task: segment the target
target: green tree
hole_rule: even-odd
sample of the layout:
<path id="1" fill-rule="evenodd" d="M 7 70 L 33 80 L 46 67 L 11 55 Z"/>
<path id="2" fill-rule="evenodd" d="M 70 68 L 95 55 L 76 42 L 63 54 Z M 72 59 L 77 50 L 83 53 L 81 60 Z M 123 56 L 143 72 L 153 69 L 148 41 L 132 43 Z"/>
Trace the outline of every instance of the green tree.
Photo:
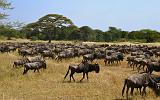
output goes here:
<path id="1" fill-rule="evenodd" d="M 73 24 L 73 22 L 69 19 L 63 16 L 64 15 L 53 14 L 49 14 L 39 19 L 38 23 L 37 21 L 39 27 L 39 31 L 43 32 L 44 33 L 48 34 L 49 39 L 49 43 L 51 43 L 51 41 L 54 34 L 55 36 L 56 30 L 57 28 L 68 27 L 72 26 Z"/>
<path id="2" fill-rule="evenodd" d="M 96 35 L 96 41 L 101 42 L 99 41 L 104 41 L 103 35 L 104 37 L 104 32 L 98 29 L 97 29 L 95 30 L 94 31 Z"/>
<path id="3" fill-rule="evenodd" d="M 74 31 L 70 34 L 68 39 L 71 40 L 80 40 L 81 38 L 81 34 L 80 30 L 76 30 Z"/>
<path id="4" fill-rule="evenodd" d="M 35 23 L 31 23 L 23 27 L 21 31 L 22 31 L 22 33 L 26 35 L 24 36 L 28 39 L 29 39 L 33 36 L 35 36 L 40 33 L 40 32 L 39 28 L 40 30 L 39 25 L 37 22 L 33 22 Z"/>
<path id="5" fill-rule="evenodd" d="M 7 37 L 8 41 L 9 39 L 10 41 L 11 37 L 18 37 L 19 31 L 15 29 L 10 26 L 0 25 L 0 35 L 2 35 L 6 37 Z"/>
<path id="6" fill-rule="evenodd" d="M 154 30 L 146 29 L 141 30 L 139 31 L 144 34 L 144 38 L 146 39 L 146 42 L 153 42 L 157 41 L 157 38 L 158 40 L 160 36 L 159 32 L 158 32 Z"/>
<path id="7" fill-rule="evenodd" d="M 120 29 L 115 28 L 117 27 L 109 27 L 109 28 L 108 32 L 110 36 L 110 40 L 113 41 L 120 39 L 122 36 L 121 37 L 122 33 L 121 35 L 122 30 Z"/>
<path id="8" fill-rule="evenodd" d="M 7 0 L 0 0 L 0 11 L 2 11 L 4 12 L 0 12 L 0 19 L 3 19 L 7 17 L 5 16 L 8 16 L 4 11 L 4 10 L 9 9 L 13 9 L 11 7 L 11 3 L 8 3 Z"/>
<path id="9" fill-rule="evenodd" d="M 64 37 L 58 37 L 61 38 L 63 40 L 64 39 L 68 40 L 69 39 L 70 40 L 71 39 L 75 40 L 72 38 L 72 35 L 77 34 L 76 32 L 80 33 L 76 30 L 79 30 L 77 26 L 73 25 L 69 27 L 65 27 L 61 28 L 61 36 L 62 36 Z M 64 35 L 62 35 L 62 34 L 63 34 Z M 80 39 L 80 38 L 79 37 L 79 39 Z"/>
<path id="10" fill-rule="evenodd" d="M 81 39 L 84 41 L 88 41 L 86 40 L 91 41 L 92 41 L 95 35 L 94 36 L 94 32 L 93 29 L 88 26 L 83 26 L 79 28 L 81 33 L 82 38 L 81 36 Z"/>

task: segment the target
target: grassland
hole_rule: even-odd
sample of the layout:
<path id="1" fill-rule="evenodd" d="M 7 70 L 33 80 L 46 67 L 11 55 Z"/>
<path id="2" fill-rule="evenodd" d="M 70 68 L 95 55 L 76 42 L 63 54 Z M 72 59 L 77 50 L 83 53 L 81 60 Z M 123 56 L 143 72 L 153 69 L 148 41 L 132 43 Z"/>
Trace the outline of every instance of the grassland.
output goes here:
<path id="1" fill-rule="evenodd" d="M 74 75 L 76 80 L 76 82 L 75 82 L 68 83 L 69 77 L 67 77 L 65 82 L 63 82 L 63 78 L 66 73 L 69 64 L 75 64 L 80 62 L 82 58 L 76 58 L 65 60 L 61 62 L 56 62 L 55 60 L 49 59 L 46 60 L 48 65 L 46 70 L 41 70 L 40 73 L 36 72 L 37 73 L 33 73 L 33 71 L 29 71 L 26 75 L 22 75 L 23 71 L 23 68 L 17 68 L 19 69 L 12 68 L 13 61 L 21 57 L 19 56 L 18 56 L 17 52 L 13 52 L 11 53 L 0 53 L 0 100 L 118 100 L 125 99 L 125 98 L 121 96 L 121 92 L 124 82 L 124 78 L 134 73 L 137 73 L 137 71 L 132 71 L 132 69 L 127 67 L 127 62 L 125 61 L 123 62 L 119 65 L 105 66 L 103 60 L 98 60 L 99 65 L 100 63 L 100 69 L 101 67 L 100 73 L 97 74 L 93 72 L 89 74 L 89 82 L 86 81 L 86 79 L 82 82 L 80 83 L 79 81 L 82 76 L 82 74 L 76 74 Z M 156 97 L 153 92 L 152 90 L 147 88 L 147 93 L 146 97 L 142 98 L 137 90 L 134 91 L 134 96 L 129 98 L 135 100 L 160 100 L 160 97 Z"/>

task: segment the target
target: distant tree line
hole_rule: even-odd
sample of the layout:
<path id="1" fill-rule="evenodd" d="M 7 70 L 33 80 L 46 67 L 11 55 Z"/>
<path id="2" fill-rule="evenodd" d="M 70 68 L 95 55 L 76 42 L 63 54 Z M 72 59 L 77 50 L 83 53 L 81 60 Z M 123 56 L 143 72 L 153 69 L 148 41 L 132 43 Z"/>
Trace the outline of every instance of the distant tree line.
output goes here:
<path id="1" fill-rule="evenodd" d="M 62 15 L 56 14 L 49 14 L 45 16 L 44 16 L 37 21 L 26 25 L 22 25 L 22 23 L 12 23 L 12 25 L 10 24 L 1 24 L 0 27 L 0 36 L 4 36 L 9 38 L 7 39 L 11 39 L 12 37 L 17 38 L 25 38 L 33 40 L 48 40 L 50 43 L 52 39 L 53 40 L 64 40 L 83 41 L 89 41 L 104 42 L 123 41 L 130 41 L 149 42 L 153 42 L 160 41 L 160 32 L 159 32 L 155 30 L 148 29 L 144 29 L 136 31 L 124 31 L 118 28 L 114 27 L 108 27 L 110 28 L 106 31 L 103 31 L 99 29 L 92 29 L 91 27 L 87 26 L 78 27 L 75 25 L 73 23 L 70 19 L 67 18 Z M 17 26 L 16 28 L 14 27 Z"/>

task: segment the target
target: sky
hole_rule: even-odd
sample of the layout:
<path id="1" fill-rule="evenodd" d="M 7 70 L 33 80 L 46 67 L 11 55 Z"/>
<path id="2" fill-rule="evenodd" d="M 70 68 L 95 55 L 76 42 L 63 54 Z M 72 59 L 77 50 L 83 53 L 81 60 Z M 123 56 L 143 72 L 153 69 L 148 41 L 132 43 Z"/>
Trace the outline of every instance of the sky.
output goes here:
<path id="1" fill-rule="evenodd" d="M 120 28 L 123 30 L 130 31 L 144 29 L 151 29 L 160 31 L 160 0 L 10 0 L 14 9 L 6 12 L 11 16 L 7 17 L 12 21 L 14 21 L 18 20 L 27 24 L 28 23 L 34 22 L 45 15 L 53 13 L 54 14 L 60 14 L 65 16 L 73 21 L 73 23 L 79 27 L 84 26 L 89 26 L 94 29 L 100 29 L 104 31 L 108 30 L 108 27 L 111 26 L 115 27 Z"/>

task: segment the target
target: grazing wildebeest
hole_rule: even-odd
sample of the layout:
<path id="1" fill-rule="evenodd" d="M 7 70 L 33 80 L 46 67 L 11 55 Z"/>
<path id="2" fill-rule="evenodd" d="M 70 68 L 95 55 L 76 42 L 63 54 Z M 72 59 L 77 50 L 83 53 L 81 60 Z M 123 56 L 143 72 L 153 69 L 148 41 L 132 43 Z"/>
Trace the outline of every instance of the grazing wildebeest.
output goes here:
<path id="1" fill-rule="evenodd" d="M 30 62 L 35 62 L 44 61 L 44 58 L 40 56 L 35 56 L 31 57 L 26 57 L 29 61 Z"/>
<path id="2" fill-rule="evenodd" d="M 149 64 L 148 62 L 147 68 L 147 72 L 151 73 L 150 74 L 154 71 L 159 72 L 160 70 L 160 63 L 158 62 L 150 62 Z"/>
<path id="3" fill-rule="evenodd" d="M 18 50 L 19 55 L 23 55 L 21 56 L 26 57 L 28 55 L 32 55 L 33 53 L 31 49 L 24 48 L 22 49 L 23 48 L 19 49 Z"/>
<path id="4" fill-rule="evenodd" d="M 133 62 L 136 57 L 137 56 L 128 56 L 127 59 L 128 63 L 127 64 L 131 67 L 133 64 Z"/>
<path id="5" fill-rule="evenodd" d="M 156 52 L 155 55 L 155 57 L 160 57 L 160 52 Z"/>
<path id="6" fill-rule="evenodd" d="M 89 54 L 83 55 L 83 60 L 87 61 L 91 61 L 91 62 L 95 59 L 97 58 L 97 54 L 95 53 L 93 54 Z"/>
<path id="7" fill-rule="evenodd" d="M 22 66 L 26 63 L 28 63 L 30 61 L 26 58 L 21 58 L 23 59 L 19 59 L 15 61 L 14 60 L 13 67 Z"/>
<path id="8" fill-rule="evenodd" d="M 25 63 L 24 66 L 24 70 L 23 75 L 27 73 L 29 69 L 30 70 L 34 70 L 35 73 L 36 69 L 39 73 L 39 69 L 44 68 L 42 69 L 46 69 L 46 62 L 44 61 L 39 61 L 39 62 Z"/>
<path id="9" fill-rule="evenodd" d="M 45 58 L 46 57 L 54 59 L 54 53 L 50 50 L 44 50 L 42 53 L 42 57 Z"/>
<path id="10" fill-rule="evenodd" d="M 87 62 L 83 61 L 78 65 L 69 65 L 68 71 L 67 72 L 64 78 L 65 81 L 65 79 L 69 73 L 70 69 L 71 70 L 70 77 L 70 83 L 71 81 L 71 76 L 74 82 L 75 80 L 73 76 L 73 75 L 75 72 L 78 73 L 82 73 L 83 71 L 83 78 L 79 81 L 82 81 L 85 77 L 85 73 L 87 76 L 87 81 L 88 79 L 88 73 L 94 71 L 97 73 L 99 73 L 100 69 L 99 64 L 95 63 L 97 64 L 90 64 Z"/>
<path id="11" fill-rule="evenodd" d="M 133 71 L 136 64 L 136 69 L 138 65 L 142 63 L 140 62 L 144 59 L 142 58 L 136 58 L 138 57 L 134 58 L 130 66 L 133 66 Z"/>
<path id="12" fill-rule="evenodd" d="M 157 85 L 149 73 L 143 73 L 139 74 L 135 74 L 130 76 L 126 79 L 125 80 L 124 85 L 122 91 L 122 96 L 123 96 L 125 89 L 125 88 L 127 85 L 126 96 L 128 100 L 128 92 L 130 87 L 131 89 L 131 95 L 133 95 L 134 88 L 139 88 L 140 90 L 140 95 L 141 93 L 141 89 L 143 86 L 142 97 L 144 93 L 145 95 L 146 93 L 146 87 L 148 86 L 152 88 L 154 90 L 159 89 L 159 85 Z"/>
<path id="13" fill-rule="evenodd" d="M 138 73 L 141 69 L 141 66 L 144 72 L 145 70 L 145 65 L 146 67 L 148 63 L 151 62 L 151 59 L 142 59 L 139 63 L 138 69 L 137 67 Z"/>
<path id="14" fill-rule="evenodd" d="M 106 66 L 106 63 L 111 64 L 113 64 L 116 60 L 117 64 L 121 61 L 123 61 L 124 57 L 124 55 L 122 53 L 118 52 L 115 53 L 109 56 L 107 54 L 104 61 Z"/>

